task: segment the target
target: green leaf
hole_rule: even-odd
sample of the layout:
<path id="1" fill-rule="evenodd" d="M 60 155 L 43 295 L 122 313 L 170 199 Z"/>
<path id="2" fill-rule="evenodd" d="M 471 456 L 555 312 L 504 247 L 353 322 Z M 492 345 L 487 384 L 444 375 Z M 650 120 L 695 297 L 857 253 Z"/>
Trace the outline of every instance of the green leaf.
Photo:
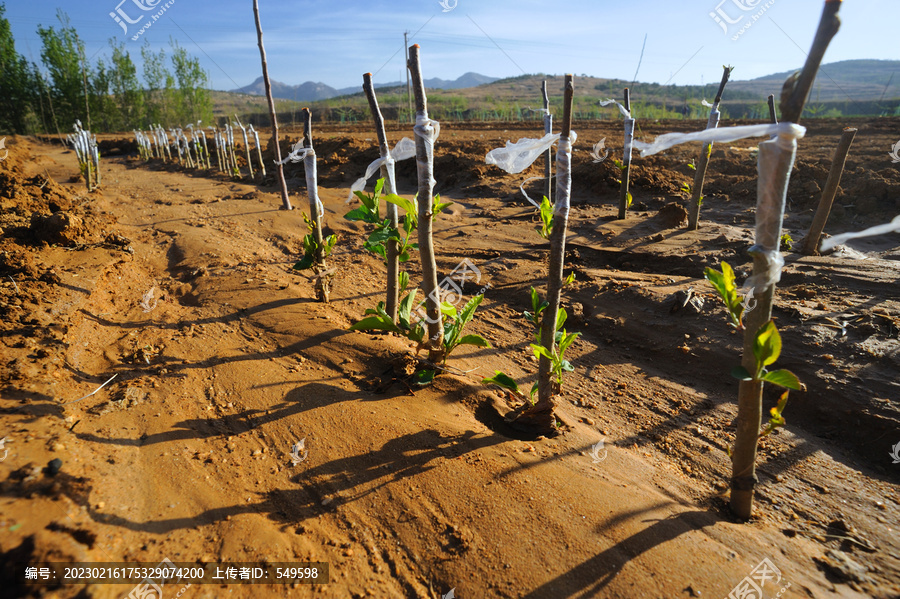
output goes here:
<path id="1" fill-rule="evenodd" d="M 574 332 L 576 333 L 566 334 L 563 330 L 564 337 L 559 344 L 559 349 L 558 351 L 561 357 L 566 350 L 571 344 L 581 333 Z"/>
<path id="2" fill-rule="evenodd" d="M 325 257 L 326 256 L 330 255 L 332 251 L 336 244 L 337 237 L 334 233 L 323 240 L 325 245 L 323 253 Z"/>
<path id="3" fill-rule="evenodd" d="M 409 275 L 406 271 L 401 271 L 398 276 L 398 280 L 399 290 L 401 292 L 405 290 L 409 283 Z M 407 260 L 409 256 L 407 252 Z"/>
<path id="4" fill-rule="evenodd" d="M 534 353 L 537 358 L 544 357 L 552 362 L 554 360 L 553 356 L 544 346 L 535 344 L 530 344 L 531 347 Z"/>
<path id="5" fill-rule="evenodd" d="M 564 309 L 560 308 L 557 315 L 556 325 L 555 330 L 557 331 L 561 330 L 567 319 L 567 314 Z"/>
<path id="6" fill-rule="evenodd" d="M 731 369 L 731 376 L 739 380 L 746 381 L 754 380 L 753 379 L 752 375 L 742 366 L 737 366 Z"/>
<path id="7" fill-rule="evenodd" d="M 491 347 L 490 343 L 484 338 L 477 334 L 469 334 L 464 336 L 459 340 L 458 345 L 470 345 L 478 347 L 487 348 Z"/>
<path id="8" fill-rule="evenodd" d="M 574 368 L 571 363 L 567 360 L 561 360 L 560 363 L 560 368 L 562 371 L 573 372 Z"/>
<path id="9" fill-rule="evenodd" d="M 481 379 L 483 384 L 492 384 L 510 390 L 518 395 L 522 395 L 518 385 L 514 379 L 500 371 L 498 369 L 493 377 Z"/>
<path id="10" fill-rule="evenodd" d="M 374 196 L 375 198 L 379 197 L 380 194 L 383 189 L 385 183 L 385 179 L 383 178 L 379 178 L 376 182 L 375 188 L 374 191 Z"/>
<path id="11" fill-rule="evenodd" d="M 575 280 L 576 274 L 573 270 L 568 277 L 564 280 L 563 286 L 569 285 L 570 284 Z"/>
<path id="12" fill-rule="evenodd" d="M 435 202 L 432 211 L 433 215 L 441 214 L 445 209 L 454 203 L 452 202 L 443 202 L 441 203 Z"/>
<path id="13" fill-rule="evenodd" d="M 385 330 L 395 332 L 402 332 L 390 319 L 385 320 L 382 316 L 369 316 L 371 317 L 365 318 L 349 327 L 349 330 L 354 331 Z"/>
<path id="14" fill-rule="evenodd" d="M 460 317 L 459 318 L 462 324 L 466 324 L 472 320 L 475 311 L 482 301 L 484 297 L 483 295 L 477 295 L 468 301 L 460 313 Z"/>
<path id="15" fill-rule="evenodd" d="M 352 210 L 345 215 L 344 218 L 351 221 L 357 221 L 372 222 L 370 212 L 363 207 L 359 207 Z"/>
<path id="16" fill-rule="evenodd" d="M 756 358 L 758 368 L 760 372 L 767 366 L 775 362 L 778 358 L 781 352 L 782 344 L 780 335 L 774 323 L 771 319 L 757 331 L 754 341 L 753 353 Z"/>
<path id="17" fill-rule="evenodd" d="M 417 215 L 417 207 L 412 201 L 395 194 L 388 194 L 383 197 L 386 201 L 396 205 L 404 210 L 408 219 L 411 215 L 415 219 Z"/>
<path id="18" fill-rule="evenodd" d="M 412 308 L 415 302 L 415 298 L 418 292 L 418 288 L 414 289 L 399 302 L 398 309 L 398 321 L 405 327 L 409 327 L 411 318 L 411 314 Z M 408 273 L 401 273 L 401 281 L 402 279 L 402 275 L 406 274 L 406 278 L 408 283 Z"/>
<path id="19" fill-rule="evenodd" d="M 308 269 L 312 267 L 314 262 L 314 254 L 310 253 L 306 253 L 301 260 L 294 264 L 293 267 L 294 270 L 304 270 Z"/>
<path id="20" fill-rule="evenodd" d="M 626 209 L 630 207 L 632 203 L 633 199 L 632 194 L 630 193 L 626 193 Z"/>
<path id="21" fill-rule="evenodd" d="M 537 393 L 539 386 L 539 382 L 535 381 L 530 391 L 530 395 L 532 403 L 533 404 L 535 403 L 533 398 L 536 391 Z"/>
<path id="22" fill-rule="evenodd" d="M 436 371 L 432 369 L 433 370 L 426 370 L 420 371 L 415 373 L 412 378 L 413 382 L 419 385 L 427 385 L 433 382 L 435 377 Z"/>
<path id="23" fill-rule="evenodd" d="M 799 391 L 802 385 L 797 377 L 792 372 L 782 369 L 769 372 L 765 372 L 761 378 L 765 381 L 788 389 Z"/>

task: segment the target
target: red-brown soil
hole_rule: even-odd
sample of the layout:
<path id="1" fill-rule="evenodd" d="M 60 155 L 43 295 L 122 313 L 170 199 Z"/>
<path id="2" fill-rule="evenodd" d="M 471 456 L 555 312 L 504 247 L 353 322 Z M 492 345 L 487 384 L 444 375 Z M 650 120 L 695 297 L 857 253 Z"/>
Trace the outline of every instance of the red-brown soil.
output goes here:
<path id="1" fill-rule="evenodd" d="M 492 349 L 459 348 L 432 386 L 385 385 L 410 345 L 399 337 L 346 330 L 381 298 L 385 267 L 363 249 L 365 226 L 345 220 L 347 188 L 377 156 L 373 133 L 363 126 L 315 131 L 326 226 L 338 236 L 331 304 L 316 303 L 311 280 L 291 269 L 302 247 L 305 183 L 301 164 L 288 167 L 294 212 L 283 211 L 271 175 L 262 183 L 137 159 L 132 141 L 120 135 L 101 139 L 103 187 L 87 194 L 72 151 L 25 137 L 6 140 L 10 156 L 0 163 L 0 436 L 9 452 L 0 463 L 0 548 L 4 596 L 123 597 L 134 585 L 21 587 L 20 562 L 56 561 L 131 562 L 322 561 L 330 563 L 331 583 L 315 587 L 193 585 L 181 597 L 442 597 L 454 588 L 456 597 L 725 597 L 766 557 L 781 570 L 782 580 L 765 588 L 765 596 L 800 597 L 899 597 L 900 466 L 889 455 L 899 442 L 900 235 L 870 238 L 827 257 L 788 254 L 774 312 L 785 346 L 778 366 L 793 370 L 808 387 L 787 402 L 787 426 L 761 441 L 754 519 L 736 521 L 726 506 L 738 382 L 727 374 L 740 360 L 741 337 L 730 326 L 702 271 L 725 260 L 746 275 L 753 229 L 756 179 L 754 139 L 714 148 L 699 232 L 686 232 L 670 203 L 686 204 L 680 188 L 692 179 L 696 145 L 633 161 L 634 209 L 624 221 L 613 220 L 619 190 L 612 158 L 621 157 L 621 131 L 615 123 L 578 123 L 566 268 L 577 280 L 563 291 L 569 330 L 583 333 L 569 352 L 576 371 L 566 376 L 559 405 L 563 434 L 543 439 L 511 428 L 500 416 L 509 398 L 479 381 L 501 369 L 530 389 L 536 370 L 525 311 L 530 287 L 544 288 L 548 246 L 534 230 L 538 219 L 517 188 L 538 166 L 513 177 L 483 163 L 486 151 L 538 131 L 521 126 L 444 123 L 436 151 L 436 192 L 456 203 L 434 223 L 439 270 L 445 276 L 464 258 L 478 267 L 482 280 L 463 289 L 469 295 L 489 284 L 470 330 L 489 338 Z M 900 214 L 900 171 L 887 154 L 900 135 L 900 120 L 809 121 L 791 181 L 785 227 L 798 246 L 815 210 L 842 126 L 859 126 L 827 233 L 856 230 Z M 640 123 L 641 137 L 702 127 L 698 122 Z M 415 189 L 415 164 L 398 164 L 400 191 L 410 197 Z M 675 293 L 691 288 L 705 303 L 673 311 Z M 613 154 L 594 165 L 587 152 L 603 136 Z M 287 454 L 304 437 L 310 457 L 295 467 Z M 413 286 L 422 278 L 416 257 L 407 265 Z M 590 451 L 602 439 L 606 458 L 595 462 Z M 139 305 L 151 287 L 159 303 Z M 391 142 L 412 132 L 394 126 Z M 108 387 L 76 403 L 115 374 Z M 769 390 L 766 411 L 778 396 Z"/>

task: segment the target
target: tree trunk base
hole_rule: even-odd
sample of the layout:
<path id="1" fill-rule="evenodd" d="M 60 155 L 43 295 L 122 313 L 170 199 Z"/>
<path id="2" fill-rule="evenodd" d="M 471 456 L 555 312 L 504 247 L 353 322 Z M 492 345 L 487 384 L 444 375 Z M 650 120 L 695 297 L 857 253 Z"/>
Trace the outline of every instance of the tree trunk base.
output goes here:
<path id="1" fill-rule="evenodd" d="M 563 422 L 555 412 L 555 403 L 552 398 L 545 401 L 539 401 L 533 405 L 527 403 L 507 414 L 504 419 L 511 428 L 523 432 L 551 437 L 561 434 L 563 425 L 567 427 L 567 423 Z"/>

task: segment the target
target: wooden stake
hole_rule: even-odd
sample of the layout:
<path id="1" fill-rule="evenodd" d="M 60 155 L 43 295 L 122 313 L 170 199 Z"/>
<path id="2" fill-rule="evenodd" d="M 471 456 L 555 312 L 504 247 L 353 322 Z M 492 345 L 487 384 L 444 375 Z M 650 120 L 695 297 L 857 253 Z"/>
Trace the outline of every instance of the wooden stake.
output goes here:
<path id="1" fill-rule="evenodd" d="M 689 220 L 687 230 L 695 230 L 698 228 L 699 216 L 702 200 L 702 192 L 708 167 L 713 144 L 711 142 L 704 145 L 696 168 L 690 203 Z M 716 128 L 718 124 L 718 120 L 712 123 L 712 113 L 718 110 L 723 92 L 732 71 L 734 67 L 725 66 L 723 74 L 718 91 L 711 109 L 711 118 L 706 128 Z"/>
<path id="2" fill-rule="evenodd" d="M 399 270 L 398 250 L 397 241 L 393 239 L 388 241 L 386 249 L 387 263 L 387 285 L 385 309 L 388 315 L 396 322 L 399 297 L 399 286 L 398 282 Z M 380 154 L 382 158 L 390 156 L 390 150 L 387 140 L 383 117 L 380 110 L 375 92 L 371 72 L 363 75 L 363 86 L 373 117 L 380 150 Z M 394 164 L 384 163 L 381 168 L 381 176 L 385 179 L 384 188 L 384 194 L 396 194 L 395 184 Z M 392 226 L 395 230 L 399 228 L 399 217 L 396 205 L 387 201 L 387 216 Z"/>
<path id="3" fill-rule="evenodd" d="M 809 232 L 805 239 L 801 252 L 806 255 L 818 255 L 820 238 L 828 219 L 840 182 L 846 162 L 847 156 L 858 129 L 854 128 L 845 128 L 843 132 L 832 162 L 831 169 Z"/>
<path id="4" fill-rule="evenodd" d="M 750 380 L 740 382 L 735 443 L 732 458 L 732 473 L 730 507 L 737 517 L 747 520 L 752 516 L 753 494 L 757 481 L 755 465 L 762 412 L 762 381 Z M 781 109 L 783 122 L 798 123 L 806 100 L 826 49 L 839 28 L 840 22 L 837 13 L 841 4 L 841 0 L 827 0 L 811 50 L 802 72 L 789 77 L 782 90 Z M 758 232 L 756 244 L 765 250 L 778 250 L 788 179 L 796 151 L 783 150 L 775 141 L 760 142 L 760 165 L 771 164 L 771 181 L 776 181 L 785 187 L 767 194 L 768 198 L 781 201 L 779 217 L 774 227 Z M 775 284 L 770 284 L 757 295 L 757 307 L 746 315 L 742 364 L 750 373 L 755 371 L 756 359 L 753 351 L 756 334 L 771 318 L 775 289 Z M 769 270 L 766 255 L 756 251 L 753 255 L 753 274 L 764 277 Z M 779 206 L 768 206 L 769 210 L 779 211 Z"/>
<path id="5" fill-rule="evenodd" d="M 631 154 L 629 150 L 623 157 L 623 164 L 624 168 L 622 174 L 618 219 L 625 219 L 628 206 Z M 628 112 L 631 113 L 630 96 L 630 92 L 628 88 L 624 88 L 624 101 L 623 105 Z M 633 137 L 633 128 L 629 131 L 629 124 L 626 118 L 625 127 L 625 146 L 631 148 L 629 136 Z M 569 133 L 564 130 L 564 134 Z"/>
<path id="6" fill-rule="evenodd" d="M 416 112 L 416 150 L 418 182 L 418 234 L 419 250 L 423 274 L 423 289 L 426 305 L 429 360 L 436 364 L 443 362 L 443 326 L 440 308 L 440 291 L 437 280 L 437 271 L 432 234 L 433 228 L 433 143 L 424 137 L 420 128 L 424 128 L 426 136 L 431 130 L 427 110 L 427 102 L 419 58 L 420 46 L 416 44 L 409 48 L 409 58 L 408 67 L 412 80 Z"/>

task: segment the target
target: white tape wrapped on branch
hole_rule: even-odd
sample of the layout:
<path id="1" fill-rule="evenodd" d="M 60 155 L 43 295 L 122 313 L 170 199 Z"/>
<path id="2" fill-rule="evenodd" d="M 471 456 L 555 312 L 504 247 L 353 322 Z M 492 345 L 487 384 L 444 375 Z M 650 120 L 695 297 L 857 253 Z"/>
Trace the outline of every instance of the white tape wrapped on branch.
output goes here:
<path id="1" fill-rule="evenodd" d="M 367 167 L 365 175 L 354 182 L 351 187 L 346 203 L 349 204 L 352 200 L 356 191 L 362 191 L 365 187 L 367 181 L 380 169 L 382 165 L 389 165 L 387 170 L 389 178 L 394 176 L 394 169 L 389 167 L 398 161 L 400 161 L 415 157 L 416 153 L 415 142 L 409 138 L 403 137 L 396 145 L 393 150 L 390 151 L 388 156 L 379 158 L 374 161 Z M 393 179 L 389 182 L 391 190 L 396 190 L 396 183 Z"/>
<path id="2" fill-rule="evenodd" d="M 852 239 L 886 234 L 894 232 L 900 232 L 900 214 L 889 223 L 871 227 L 862 231 L 839 234 L 822 241 L 821 246 L 821 251 L 827 251 Z"/>
<path id="3" fill-rule="evenodd" d="M 787 184 L 796 151 L 797 141 L 805 135 L 806 128 L 792 123 L 785 123 L 719 128 L 690 133 L 671 133 L 660 136 L 651 144 L 636 141 L 634 146 L 641 150 L 641 156 L 648 156 L 686 142 L 728 142 L 751 137 L 770 136 L 771 139 L 759 144 L 758 165 L 758 191 L 756 221 L 756 245 L 750 248 L 752 254 L 765 258 L 766 266 L 764 271 L 748 278 L 743 287 L 756 289 L 759 293 L 779 281 L 784 260 L 779 251 L 781 229 Z M 791 162 L 783 168 L 783 153 L 791 154 Z M 780 174 L 785 180 L 775 180 L 781 165 Z"/>
<path id="4" fill-rule="evenodd" d="M 572 153 L 572 145 L 578 136 L 574 132 L 570 132 L 571 139 L 562 137 L 560 139 L 556 157 L 557 181 L 557 187 L 556 200 L 553 206 L 553 214 L 556 216 L 562 213 L 568 213 L 570 206 L 571 184 L 571 173 L 570 169 Z"/>
<path id="5" fill-rule="evenodd" d="M 496 166 L 511 174 L 516 174 L 522 172 L 530 166 L 551 147 L 560 140 L 562 134 L 548 134 L 539 139 L 523 138 L 514 143 L 508 141 L 505 147 L 492 150 L 486 155 L 485 162 Z M 542 177 L 533 177 L 523 181 L 520 189 L 525 197 L 530 203 L 539 208 L 540 204 L 531 199 L 524 190 L 524 185 L 531 181 Z M 577 138 L 577 134 L 573 130 L 570 134 L 570 140 L 573 144 Z"/>
<path id="6" fill-rule="evenodd" d="M 281 161 L 275 164 L 303 162 L 306 178 L 308 192 L 315 201 L 320 216 L 324 214 L 324 207 L 318 196 L 316 183 L 317 179 L 316 174 L 317 171 L 316 166 L 315 153 L 313 148 L 307 148 L 303 147 L 303 138 L 292 147 L 290 154 Z"/>
<path id="7" fill-rule="evenodd" d="M 433 176 L 433 172 L 429 172 L 428 163 L 433 165 L 434 147 L 435 143 L 439 136 L 440 130 L 440 122 L 427 118 L 423 112 L 417 110 L 416 117 L 416 123 L 414 129 L 415 134 L 425 141 L 426 154 L 428 158 L 426 163 L 417 159 L 417 167 L 420 180 L 426 173 L 429 177 L 429 185 L 432 189 L 436 183 Z"/>
<path id="8" fill-rule="evenodd" d="M 632 119 L 632 116 L 629 110 L 628 110 L 620 103 L 615 100 L 611 99 L 599 101 L 600 106 L 607 106 L 611 104 L 615 104 L 625 119 Z"/>
<path id="9" fill-rule="evenodd" d="M 745 138 L 769 136 L 778 138 L 781 143 L 790 144 L 790 140 L 795 140 L 803 137 L 806 131 L 804 127 L 790 123 L 751 125 L 712 129 L 689 133 L 671 133 L 660 136 L 652 143 L 647 143 L 638 141 L 634 142 L 634 147 L 640 150 L 642 158 L 655 154 L 680 144 L 697 141 L 702 142 L 730 142 Z"/>

